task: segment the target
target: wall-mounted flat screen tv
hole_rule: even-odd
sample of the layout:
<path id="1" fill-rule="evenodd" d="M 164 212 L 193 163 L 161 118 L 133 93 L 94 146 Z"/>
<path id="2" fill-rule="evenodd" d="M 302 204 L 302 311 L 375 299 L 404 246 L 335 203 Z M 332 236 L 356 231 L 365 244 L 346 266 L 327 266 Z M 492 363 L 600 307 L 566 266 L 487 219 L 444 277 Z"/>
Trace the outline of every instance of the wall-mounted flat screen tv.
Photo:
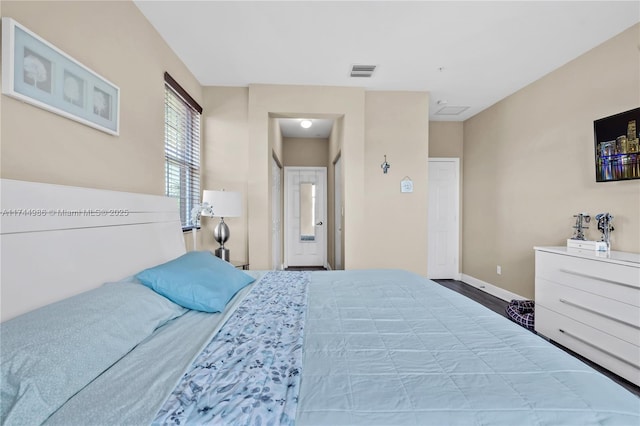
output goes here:
<path id="1" fill-rule="evenodd" d="M 636 179 L 640 179 L 640 140 L 639 136 L 640 124 L 640 108 L 627 111 L 594 121 L 595 160 L 596 182 L 603 182 Z"/>

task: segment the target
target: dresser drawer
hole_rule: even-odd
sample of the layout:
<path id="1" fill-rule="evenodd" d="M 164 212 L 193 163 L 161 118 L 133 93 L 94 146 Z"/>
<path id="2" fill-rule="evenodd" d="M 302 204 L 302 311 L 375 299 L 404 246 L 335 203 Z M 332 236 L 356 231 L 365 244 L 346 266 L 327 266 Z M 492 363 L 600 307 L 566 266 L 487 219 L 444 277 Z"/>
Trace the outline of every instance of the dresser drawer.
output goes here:
<path id="1" fill-rule="evenodd" d="M 549 281 L 595 294 L 603 295 L 614 300 L 640 307 L 640 269 L 623 265 L 540 251 L 536 251 L 536 262 L 535 266 L 536 278 L 543 278 Z"/>
<path id="2" fill-rule="evenodd" d="M 541 306 L 588 325 L 601 331 L 612 335 L 640 347 L 640 310 L 635 306 L 605 297 L 549 281 L 543 278 L 536 278 L 536 306 Z M 640 290 L 635 290 L 640 294 Z"/>
<path id="3" fill-rule="evenodd" d="M 640 347 L 622 340 L 577 321 L 552 311 L 542 306 L 536 305 L 535 328 L 538 333 L 582 355 L 596 363 L 625 378 L 640 386 Z"/>

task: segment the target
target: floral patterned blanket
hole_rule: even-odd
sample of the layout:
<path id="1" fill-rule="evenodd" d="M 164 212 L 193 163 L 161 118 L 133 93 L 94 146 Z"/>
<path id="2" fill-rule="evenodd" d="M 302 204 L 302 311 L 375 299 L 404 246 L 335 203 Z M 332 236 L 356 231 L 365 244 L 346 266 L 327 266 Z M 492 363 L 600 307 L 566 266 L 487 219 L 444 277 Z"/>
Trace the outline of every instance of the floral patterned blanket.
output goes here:
<path id="1" fill-rule="evenodd" d="M 233 314 L 193 363 L 157 414 L 153 424 L 176 424 L 293 425 L 295 421 L 300 383 L 300 374 L 302 362 L 303 333 L 307 303 L 307 290 L 311 274 L 307 272 L 270 272 L 258 282 Z"/>

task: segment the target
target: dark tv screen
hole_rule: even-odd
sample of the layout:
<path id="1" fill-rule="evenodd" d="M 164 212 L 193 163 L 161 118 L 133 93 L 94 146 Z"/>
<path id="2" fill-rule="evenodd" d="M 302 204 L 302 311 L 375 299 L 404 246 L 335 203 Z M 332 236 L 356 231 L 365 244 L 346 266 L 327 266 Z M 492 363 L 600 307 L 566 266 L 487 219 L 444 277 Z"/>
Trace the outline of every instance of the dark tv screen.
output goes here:
<path id="1" fill-rule="evenodd" d="M 640 140 L 639 136 L 640 124 L 640 108 L 627 111 L 594 121 L 595 160 L 596 182 L 603 182 L 636 179 L 640 179 Z"/>

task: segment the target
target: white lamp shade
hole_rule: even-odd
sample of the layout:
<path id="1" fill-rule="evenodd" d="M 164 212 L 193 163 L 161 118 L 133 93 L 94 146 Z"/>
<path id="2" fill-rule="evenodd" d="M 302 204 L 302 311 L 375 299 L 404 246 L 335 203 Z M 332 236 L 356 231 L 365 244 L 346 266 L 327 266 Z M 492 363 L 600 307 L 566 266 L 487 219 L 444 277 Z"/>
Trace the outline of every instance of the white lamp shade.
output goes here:
<path id="1" fill-rule="evenodd" d="M 213 217 L 240 217 L 242 214 L 242 195 L 240 192 L 226 191 L 220 191 L 204 190 L 203 195 L 202 202 L 207 203 L 212 207 L 213 213 Z M 211 216 L 209 215 L 203 212 L 203 216 Z"/>

